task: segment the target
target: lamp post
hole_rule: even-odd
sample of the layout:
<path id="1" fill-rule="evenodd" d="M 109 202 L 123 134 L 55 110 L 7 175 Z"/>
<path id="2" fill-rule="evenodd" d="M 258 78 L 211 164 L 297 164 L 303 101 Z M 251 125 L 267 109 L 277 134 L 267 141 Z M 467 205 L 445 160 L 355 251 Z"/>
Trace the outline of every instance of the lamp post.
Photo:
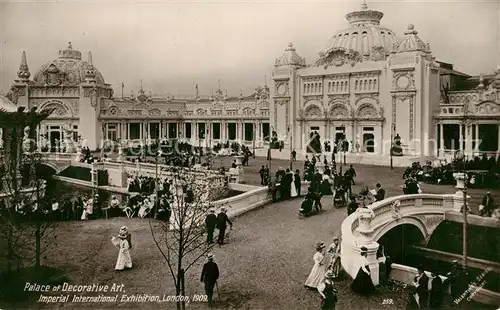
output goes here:
<path id="1" fill-rule="evenodd" d="M 269 184 L 271 183 L 272 179 L 272 143 L 272 138 L 274 130 L 272 126 L 271 127 L 270 133 L 271 135 L 268 140 L 269 140 L 268 161 L 269 159 Z"/>
<path id="2" fill-rule="evenodd" d="M 467 157 L 464 150 L 461 155 L 461 157 L 463 164 L 463 172 L 465 180 L 464 179 L 463 200 L 463 259 L 463 267 L 466 268 L 468 264 L 468 215 L 467 192 L 468 187 L 467 162 Z M 464 132 L 464 137 L 467 130 L 469 119 L 469 101 L 464 102 L 463 116 Z M 459 133 L 462 134 L 462 132 Z"/>
<path id="3" fill-rule="evenodd" d="M 390 168 L 392 171 L 393 167 L 393 149 L 394 133 L 396 129 L 396 125 L 393 123 L 391 127 L 391 135 L 390 152 Z"/>
<path id="4" fill-rule="evenodd" d="M 159 200 L 158 193 L 159 183 L 158 164 L 158 159 L 162 154 L 162 152 L 158 145 L 157 147 L 156 155 L 155 158 L 155 211 L 154 218 L 156 218 L 156 216 L 159 206 Z"/>
<path id="5" fill-rule="evenodd" d="M 289 124 L 287 128 L 287 132 L 289 139 L 289 143 L 290 161 L 289 165 L 290 167 L 290 171 L 293 171 L 293 165 L 292 148 L 292 138 L 290 125 Z"/>
<path id="6" fill-rule="evenodd" d="M 146 137 L 147 139 L 147 124 L 145 123 L 143 123 L 143 127 L 144 125 L 142 132 L 143 139 L 142 156 L 141 156 L 143 161 L 147 160 L 146 159 L 146 153 L 147 145 L 146 147 L 147 142 Z"/>
<path id="7" fill-rule="evenodd" d="M 254 123 L 252 124 L 253 130 L 253 136 L 252 134 L 253 140 L 253 157 L 255 160 L 255 144 L 256 128 L 256 123 Z"/>
<path id="8" fill-rule="evenodd" d="M 342 164 L 346 165 L 346 151 L 347 147 L 346 142 L 347 144 L 346 136 L 345 131 L 346 133 L 346 128 L 344 124 L 342 125 L 343 135 L 343 143 L 342 141 L 343 145 L 342 149 L 343 151 L 343 155 L 344 163 Z"/>
<path id="9" fill-rule="evenodd" d="M 343 171 L 343 165 L 345 165 L 346 157 L 344 149 L 345 139 L 345 127 L 343 123 L 342 125 L 342 136 L 340 140 L 339 138 L 338 147 L 339 156 L 340 166 L 340 173 L 339 173 L 342 177 Z M 342 154 L 343 152 L 343 157 L 344 161 L 342 161 Z"/>
<path id="10" fill-rule="evenodd" d="M 212 166 L 212 154 L 211 137 L 212 137 L 211 128 L 209 129 L 207 129 L 206 134 L 209 135 L 209 144 L 207 152 L 208 152 L 207 156 L 208 164 L 208 169 L 211 170 Z M 212 124 L 208 125 L 211 126 L 211 125 Z"/>
<path id="11" fill-rule="evenodd" d="M 199 164 L 201 164 L 201 138 L 203 131 L 200 130 L 200 128 L 198 128 L 198 144 L 199 148 L 198 150 Z M 198 126 L 200 126 L 199 124 Z"/>

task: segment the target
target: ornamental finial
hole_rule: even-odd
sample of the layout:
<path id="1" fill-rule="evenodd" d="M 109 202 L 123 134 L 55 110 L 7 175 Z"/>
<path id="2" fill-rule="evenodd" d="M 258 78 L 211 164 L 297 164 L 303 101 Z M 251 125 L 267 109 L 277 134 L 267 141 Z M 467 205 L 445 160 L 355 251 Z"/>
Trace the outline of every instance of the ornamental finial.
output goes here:
<path id="1" fill-rule="evenodd" d="M 366 1 L 367 0 L 363 0 L 363 2 L 361 6 L 362 11 L 363 10 L 367 10 L 368 8 Z"/>
<path id="2" fill-rule="evenodd" d="M 24 50 L 22 53 L 22 58 L 18 73 L 17 74 L 20 79 L 25 81 L 28 80 L 31 74 L 30 75 L 29 69 L 27 64 L 26 53 Z"/>
<path id="3" fill-rule="evenodd" d="M 91 66 L 93 66 L 92 54 L 91 51 L 89 51 L 88 56 L 88 64 Z"/>
<path id="4" fill-rule="evenodd" d="M 68 42 L 68 47 L 66 48 L 71 49 L 72 49 L 72 42 Z"/>
<path id="5" fill-rule="evenodd" d="M 485 85 L 484 87 L 484 80 L 482 72 L 479 77 L 479 85 L 476 87 L 479 89 L 484 89 Z"/>

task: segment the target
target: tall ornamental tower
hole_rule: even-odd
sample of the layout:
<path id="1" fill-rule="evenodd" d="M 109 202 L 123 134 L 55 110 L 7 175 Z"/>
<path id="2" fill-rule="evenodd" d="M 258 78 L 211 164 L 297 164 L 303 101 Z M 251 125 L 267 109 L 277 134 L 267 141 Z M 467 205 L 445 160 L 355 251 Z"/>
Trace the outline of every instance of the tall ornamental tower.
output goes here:
<path id="1" fill-rule="evenodd" d="M 284 141 L 288 146 L 292 142 L 292 148 L 299 147 L 297 141 L 290 141 L 291 134 L 296 137 L 300 135 L 300 128 L 293 126 L 297 117 L 294 104 L 293 103 L 298 95 L 298 89 L 299 85 L 297 81 L 298 77 L 297 70 L 306 66 L 305 58 L 300 57 L 297 53 L 292 43 L 289 43 L 283 55 L 275 61 L 275 67 L 273 71 L 273 77 L 272 98 L 270 110 L 270 114 L 271 134 L 276 133 L 279 140 Z"/>

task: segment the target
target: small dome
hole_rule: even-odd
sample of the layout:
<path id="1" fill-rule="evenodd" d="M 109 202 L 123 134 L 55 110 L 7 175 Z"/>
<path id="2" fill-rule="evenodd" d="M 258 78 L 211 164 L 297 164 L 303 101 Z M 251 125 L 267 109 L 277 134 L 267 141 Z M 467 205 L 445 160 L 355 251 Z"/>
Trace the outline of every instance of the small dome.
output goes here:
<path id="1" fill-rule="evenodd" d="M 10 112 L 8 113 L 16 112 L 18 111 L 18 107 L 11 101 L 6 97 L 2 95 L 0 95 L 0 112 Z"/>
<path id="2" fill-rule="evenodd" d="M 409 24 L 406 31 L 404 32 L 405 36 L 397 45 L 396 52 L 400 53 L 405 52 L 413 52 L 415 51 L 430 52 L 429 45 L 424 43 L 417 35 L 419 33 L 415 29 L 414 25 Z"/>
<path id="3" fill-rule="evenodd" d="M 43 65 L 38 69 L 33 78 L 36 85 L 59 85 L 74 86 L 78 85 L 84 81 L 86 72 L 91 67 L 95 73 L 95 79 L 98 86 L 105 86 L 105 81 L 101 73 L 92 65 L 87 62 L 82 60 L 82 55 L 80 51 L 73 49 L 71 42 L 70 42 L 65 50 L 58 50 L 58 58 Z"/>
<path id="4" fill-rule="evenodd" d="M 276 59 L 275 66 L 275 67 L 286 66 L 297 66 L 302 67 L 306 66 L 306 63 L 305 58 L 300 57 L 296 52 L 296 49 L 294 48 L 292 43 L 289 43 L 287 49 L 286 47 L 285 52 L 280 58 Z"/>
<path id="5" fill-rule="evenodd" d="M 380 25 L 380 21 L 384 15 L 382 12 L 368 9 L 366 3 L 363 3 L 361 10 L 346 14 L 346 18 L 349 23 L 349 27 L 336 33 L 329 41 L 324 51 L 327 55 L 330 50 L 343 49 L 347 51 L 352 50 L 367 58 L 372 52 L 375 47 L 377 51 L 382 50 L 385 55 L 389 55 L 392 50 L 394 43 L 397 42 L 397 38 L 393 31 Z M 382 60 L 382 57 L 378 57 L 374 60 Z"/>

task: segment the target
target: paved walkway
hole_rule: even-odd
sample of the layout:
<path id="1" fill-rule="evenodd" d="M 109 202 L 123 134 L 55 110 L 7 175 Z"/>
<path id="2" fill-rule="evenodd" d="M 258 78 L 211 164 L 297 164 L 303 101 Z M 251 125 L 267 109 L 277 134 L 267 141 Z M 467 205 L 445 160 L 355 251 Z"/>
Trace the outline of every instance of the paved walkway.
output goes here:
<path id="1" fill-rule="evenodd" d="M 219 285 L 220 299 L 216 294 L 217 308 L 229 309 L 319 309 L 319 294 L 306 290 L 303 286 L 313 263 L 312 258 L 316 241 L 323 241 L 328 244 L 340 231 L 340 226 L 346 215 L 346 209 L 335 209 L 331 207 L 332 197 L 323 197 L 324 211 L 318 215 L 300 220 L 297 215 L 301 200 L 297 199 L 266 206 L 237 218 L 228 244 L 214 249 L 215 258 L 221 270 Z M 174 294 L 171 277 L 165 262 L 152 241 L 148 220 L 138 219 L 115 218 L 108 220 L 99 220 L 83 222 L 67 222 L 59 224 L 57 243 L 47 254 L 42 263 L 66 270 L 73 284 L 125 284 L 126 294 Z M 350 292 L 348 278 L 336 283 L 339 294 L 338 309 L 400 309 L 405 307 L 407 294 L 400 290 L 379 292 L 370 298 L 359 297 Z M 391 170 L 385 167 L 355 165 L 358 174 L 355 192 L 363 185 L 373 188 L 377 181 L 383 184 L 389 196 L 401 194 L 402 169 Z M 127 272 L 113 272 L 117 252 L 109 240 L 125 224 L 133 234 L 132 256 L 134 268 Z M 161 307 L 174 310 L 174 305 L 158 305 L 135 303 L 101 304 L 75 304 L 69 303 L 50 307 L 67 307 L 111 309 L 117 306 L 129 309 Z M 199 280 L 202 262 L 196 265 L 186 273 L 186 288 L 188 295 L 203 294 L 203 287 Z M 250 166 L 245 168 L 248 184 L 259 184 L 258 168 L 267 162 L 262 158 L 250 159 Z M 423 184 L 424 192 L 454 192 L 453 186 L 438 186 Z M 233 158 L 217 158 L 215 163 L 227 167 L 231 164 Z M 274 172 L 278 166 L 286 167 L 287 162 L 275 160 L 272 166 Z M 190 309 L 206 309 L 206 304 L 191 304 Z M 296 163 L 296 167 L 303 168 L 303 163 Z M 482 191 L 473 194 L 480 197 Z"/>

